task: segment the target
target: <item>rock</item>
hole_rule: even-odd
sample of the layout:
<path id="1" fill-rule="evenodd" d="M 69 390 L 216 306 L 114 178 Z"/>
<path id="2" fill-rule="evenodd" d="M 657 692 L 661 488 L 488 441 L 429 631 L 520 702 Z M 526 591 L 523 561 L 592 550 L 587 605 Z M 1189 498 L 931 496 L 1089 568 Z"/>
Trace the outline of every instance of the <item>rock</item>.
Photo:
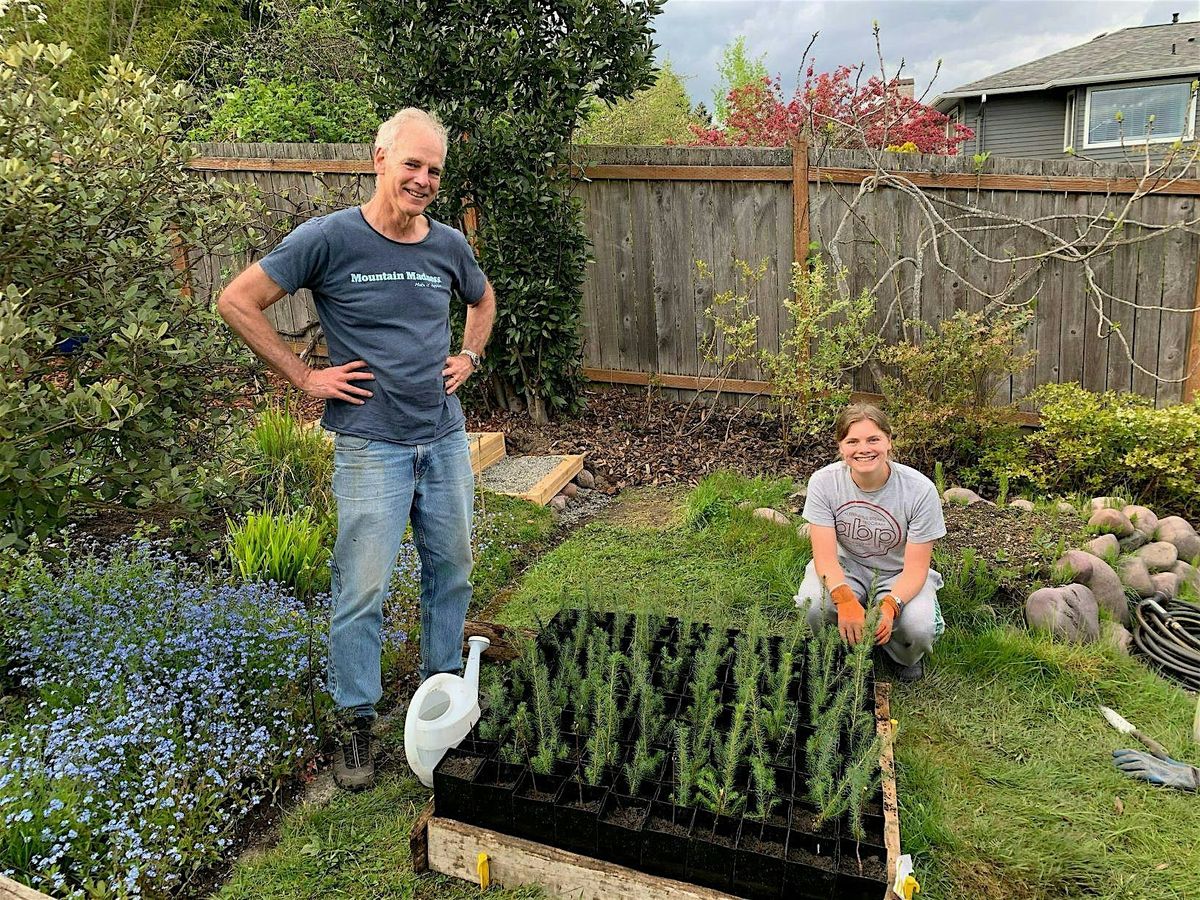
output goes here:
<path id="1" fill-rule="evenodd" d="M 1025 604 L 1026 619 L 1031 628 L 1045 629 L 1057 637 L 1073 642 L 1092 643 L 1099 639 L 1099 623 L 1097 603 L 1091 591 L 1083 585 L 1074 584 L 1061 587 L 1051 587 L 1039 589 L 1030 595 Z"/>
<path id="2" fill-rule="evenodd" d="M 562 494 L 556 494 L 549 502 L 549 506 L 557 512 L 561 512 L 565 510 L 569 503 L 569 498 Z"/>
<path id="3" fill-rule="evenodd" d="M 807 540 L 811 540 L 811 527 L 809 523 L 804 523 L 797 527 L 797 533 L 800 538 Z"/>
<path id="4" fill-rule="evenodd" d="M 1085 585 L 1091 591 L 1097 605 L 1108 610 L 1114 619 L 1124 624 L 1129 624 L 1131 620 L 1129 606 L 1121 579 L 1113 568 L 1099 556 L 1090 554 L 1081 550 L 1071 550 L 1058 560 L 1056 567 L 1067 571 L 1075 582 Z"/>
<path id="5" fill-rule="evenodd" d="M 755 501 L 747 499 L 739 502 L 737 505 L 738 509 L 749 511 L 755 509 L 756 507 Z"/>
<path id="6" fill-rule="evenodd" d="M 1171 572 L 1160 572 L 1151 575 L 1151 582 L 1156 592 L 1160 592 L 1166 595 L 1170 599 L 1177 598 L 1182 580 L 1181 575 Z"/>
<path id="7" fill-rule="evenodd" d="M 1179 558 L 1189 563 L 1200 555 L 1200 537 L 1188 521 L 1177 515 L 1160 519 L 1158 528 L 1155 534 L 1157 540 L 1170 542 L 1176 547 Z"/>
<path id="8" fill-rule="evenodd" d="M 1108 534 L 1103 534 L 1087 542 L 1084 546 L 1084 550 L 1093 555 L 1102 558 L 1108 556 L 1115 557 L 1120 551 L 1120 545 L 1118 540 L 1114 535 Z"/>
<path id="9" fill-rule="evenodd" d="M 1129 505 L 1127 500 L 1114 496 L 1103 496 L 1093 498 L 1089 503 L 1087 509 L 1091 514 L 1101 509 L 1110 508 L 1118 510 L 1122 510 L 1126 505 Z"/>
<path id="10" fill-rule="evenodd" d="M 1130 534 L 1119 539 L 1119 544 L 1121 552 L 1126 553 L 1131 553 L 1146 545 L 1150 540 L 1149 535 L 1140 530 L 1136 529 Z"/>
<path id="11" fill-rule="evenodd" d="M 1068 501 L 1062 500 L 1056 502 L 1055 509 L 1060 513 L 1066 514 L 1068 513 L 1077 515 L 1079 513 L 1079 509 L 1073 504 Z"/>
<path id="12" fill-rule="evenodd" d="M 582 469 L 575 477 L 576 483 L 581 487 L 589 489 L 594 489 L 596 485 L 595 477 L 588 469 Z"/>
<path id="13" fill-rule="evenodd" d="M 1180 576 L 1180 581 L 1181 587 L 1185 585 L 1189 586 L 1195 591 L 1200 593 L 1200 571 L 1187 562 L 1179 560 L 1170 572 Z"/>
<path id="14" fill-rule="evenodd" d="M 987 502 L 975 492 L 965 488 L 957 487 L 953 487 L 946 490 L 943 495 L 945 501 L 954 505 L 970 506 L 978 503 Z"/>
<path id="15" fill-rule="evenodd" d="M 1017 509 L 1026 512 L 1032 512 L 1034 509 L 1034 503 L 1028 500 L 1019 498 L 1013 500 L 1008 504 L 1009 508 Z"/>
<path id="16" fill-rule="evenodd" d="M 1122 511 L 1138 529 L 1150 535 L 1154 533 L 1159 523 L 1159 519 L 1151 510 L 1144 506 L 1131 504 L 1123 507 Z"/>
<path id="17" fill-rule="evenodd" d="M 1088 524 L 1104 533 L 1115 534 L 1118 538 L 1130 535 L 1135 530 L 1129 519 L 1118 509 L 1105 507 L 1094 511 L 1088 520 Z"/>
<path id="18" fill-rule="evenodd" d="M 1135 556 L 1143 560 L 1151 574 L 1166 572 L 1172 569 L 1178 559 L 1178 552 L 1174 544 L 1164 541 L 1156 541 L 1142 547 L 1136 551 Z"/>
<path id="19" fill-rule="evenodd" d="M 574 498 L 578 492 L 578 487 L 574 482 L 569 482 L 562 487 L 560 493 L 569 498 Z"/>
<path id="20" fill-rule="evenodd" d="M 754 510 L 752 515 L 757 518 L 772 522 L 778 525 L 787 526 L 792 524 L 788 516 L 774 509 L 765 507 L 761 507 Z"/>
<path id="21" fill-rule="evenodd" d="M 1127 656 L 1131 654 L 1133 643 L 1132 635 L 1128 629 L 1122 625 L 1116 622 L 1111 623 L 1105 634 L 1106 642 L 1119 652 Z"/>
<path id="22" fill-rule="evenodd" d="M 1150 578 L 1150 573 L 1144 561 L 1136 557 L 1128 557 L 1120 562 L 1119 571 L 1122 583 L 1133 591 L 1139 596 L 1145 598 L 1153 595 L 1154 591 L 1153 583 Z"/>

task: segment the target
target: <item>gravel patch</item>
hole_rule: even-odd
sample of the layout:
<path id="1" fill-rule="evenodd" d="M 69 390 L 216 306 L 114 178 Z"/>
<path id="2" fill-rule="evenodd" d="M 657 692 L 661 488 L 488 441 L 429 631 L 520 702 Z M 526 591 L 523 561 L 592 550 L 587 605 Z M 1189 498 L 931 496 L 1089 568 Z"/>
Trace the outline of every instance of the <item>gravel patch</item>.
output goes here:
<path id="1" fill-rule="evenodd" d="M 597 515 L 601 511 L 615 502 L 613 498 L 601 491 L 581 489 L 565 509 L 560 512 L 557 517 L 557 523 L 560 528 L 569 529 L 577 526 Z"/>
<path id="2" fill-rule="evenodd" d="M 550 473 L 565 457 L 552 455 L 550 456 L 507 456 L 485 469 L 481 476 L 481 484 L 491 491 L 499 493 L 522 494 L 532 489 L 539 481 Z"/>

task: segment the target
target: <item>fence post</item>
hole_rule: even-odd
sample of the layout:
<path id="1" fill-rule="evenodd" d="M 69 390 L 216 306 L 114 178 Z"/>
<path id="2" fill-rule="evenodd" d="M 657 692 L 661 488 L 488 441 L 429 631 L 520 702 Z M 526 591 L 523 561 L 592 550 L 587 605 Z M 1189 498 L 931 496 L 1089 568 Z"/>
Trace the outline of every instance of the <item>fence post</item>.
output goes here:
<path id="1" fill-rule="evenodd" d="M 1196 283 L 1189 339 L 1189 349 L 1186 366 L 1187 379 L 1183 386 L 1182 403 L 1191 403 L 1200 393 L 1200 265 L 1197 265 Z"/>
<path id="2" fill-rule="evenodd" d="M 807 258 L 810 239 L 809 216 L 808 153 L 806 141 L 798 139 L 792 144 L 792 174 L 794 229 L 794 262 L 803 266 Z"/>

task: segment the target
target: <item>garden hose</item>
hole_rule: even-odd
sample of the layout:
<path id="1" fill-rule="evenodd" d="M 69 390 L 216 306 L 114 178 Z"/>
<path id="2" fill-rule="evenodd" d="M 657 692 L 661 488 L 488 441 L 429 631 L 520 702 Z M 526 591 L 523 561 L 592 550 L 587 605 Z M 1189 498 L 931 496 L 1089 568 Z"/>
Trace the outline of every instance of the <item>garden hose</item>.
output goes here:
<path id="1" fill-rule="evenodd" d="M 1168 600 L 1165 594 L 1157 593 L 1150 598 L 1140 601 L 1134 609 L 1134 623 L 1133 642 L 1138 651 L 1165 675 L 1191 690 L 1200 691 L 1200 606 L 1177 600 Z"/>

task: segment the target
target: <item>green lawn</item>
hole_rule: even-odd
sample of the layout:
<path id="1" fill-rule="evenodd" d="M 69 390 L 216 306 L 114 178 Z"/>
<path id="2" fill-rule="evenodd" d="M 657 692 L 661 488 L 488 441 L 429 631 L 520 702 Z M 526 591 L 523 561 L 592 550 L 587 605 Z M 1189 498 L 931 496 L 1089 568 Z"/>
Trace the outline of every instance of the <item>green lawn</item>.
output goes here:
<path id="1" fill-rule="evenodd" d="M 1132 661 L 1096 647 L 1070 647 L 979 616 L 962 614 L 935 649 L 925 681 L 895 690 L 892 711 L 900 724 L 897 752 L 903 847 L 916 858 L 923 899 L 1095 897 L 1110 900 L 1194 900 L 1200 893 L 1200 798 L 1140 785 L 1119 775 L 1108 760 L 1112 749 L 1129 743 L 1107 728 L 1096 708 L 1101 702 L 1114 707 L 1187 760 L 1200 763 L 1200 752 L 1188 743 L 1194 702 Z M 559 606 L 586 603 L 605 608 L 645 608 L 706 618 L 728 609 L 732 619 L 757 602 L 781 625 L 791 616 L 791 596 L 810 554 L 795 530 L 761 523 L 735 504 L 749 495 L 756 502 L 786 496 L 786 484 L 726 479 L 701 485 L 663 529 L 635 524 L 618 516 L 580 529 L 526 570 L 498 617 L 509 624 L 533 625 L 553 615 Z M 293 813 L 278 846 L 239 866 L 222 897 L 467 897 L 477 889 L 430 876 L 416 878 L 408 871 L 407 838 L 413 815 L 428 794 L 396 764 L 376 790 L 362 797 L 339 796 L 327 810 Z"/>

